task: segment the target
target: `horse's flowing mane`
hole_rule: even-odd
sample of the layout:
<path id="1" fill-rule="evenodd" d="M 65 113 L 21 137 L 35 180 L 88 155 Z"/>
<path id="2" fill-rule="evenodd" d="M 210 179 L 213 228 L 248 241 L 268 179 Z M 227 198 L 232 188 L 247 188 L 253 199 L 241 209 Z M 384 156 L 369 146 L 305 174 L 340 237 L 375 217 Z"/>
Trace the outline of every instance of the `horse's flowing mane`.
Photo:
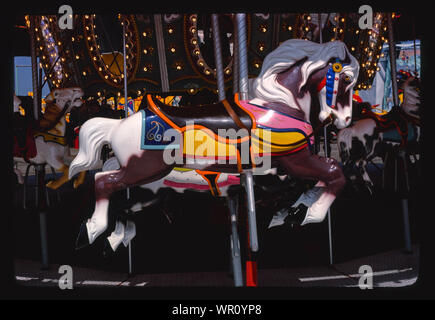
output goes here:
<path id="1" fill-rule="evenodd" d="M 262 68 L 258 77 L 249 81 L 249 99 L 258 98 L 265 101 L 274 101 L 283 103 L 291 107 L 298 106 L 291 91 L 280 85 L 276 80 L 277 74 L 289 68 L 303 59 L 306 59 L 301 66 L 302 80 L 299 86 L 299 90 L 305 85 L 309 77 L 313 72 L 323 68 L 327 65 L 332 58 L 338 58 L 342 61 L 350 62 L 348 66 L 343 66 L 343 72 L 350 76 L 353 80 L 350 86 L 355 84 L 358 76 L 359 68 L 358 62 L 349 52 L 345 44 L 340 41 L 329 42 L 322 44 L 300 39 L 291 39 L 284 42 L 273 51 L 267 55 L 263 62 Z"/>

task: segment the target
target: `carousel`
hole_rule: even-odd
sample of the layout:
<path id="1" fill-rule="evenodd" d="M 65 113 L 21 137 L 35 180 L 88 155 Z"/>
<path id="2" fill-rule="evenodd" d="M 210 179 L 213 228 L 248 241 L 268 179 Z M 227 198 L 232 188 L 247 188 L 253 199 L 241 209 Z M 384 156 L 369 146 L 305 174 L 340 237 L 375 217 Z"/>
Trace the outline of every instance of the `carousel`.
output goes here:
<path id="1" fill-rule="evenodd" d="M 31 79 L 18 78 L 13 99 L 14 232 L 16 284 L 22 286 L 62 286 L 60 268 L 69 267 L 74 275 L 72 287 L 205 287 L 360 287 L 366 266 L 370 269 L 372 287 L 410 286 L 417 281 L 419 268 L 419 237 L 414 219 L 421 209 L 420 188 L 420 42 L 414 16 L 396 12 L 374 12 L 372 26 L 360 29 L 360 13 L 112 14 L 89 14 L 71 14 L 72 28 L 61 28 L 60 15 L 27 15 L 17 18 L 15 32 L 30 39 Z M 19 81 L 31 81 L 33 90 L 26 96 L 18 92 Z"/>

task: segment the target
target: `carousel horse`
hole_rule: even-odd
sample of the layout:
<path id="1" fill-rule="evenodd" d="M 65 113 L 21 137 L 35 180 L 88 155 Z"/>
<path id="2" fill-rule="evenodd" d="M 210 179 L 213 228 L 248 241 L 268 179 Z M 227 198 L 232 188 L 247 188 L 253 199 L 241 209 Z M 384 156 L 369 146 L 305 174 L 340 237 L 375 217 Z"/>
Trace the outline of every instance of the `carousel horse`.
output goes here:
<path id="1" fill-rule="evenodd" d="M 72 87 L 68 88 L 54 89 L 46 98 L 46 107 L 44 112 L 38 121 L 33 121 L 27 129 L 27 132 L 31 132 L 29 141 L 32 142 L 35 148 L 35 152 L 25 152 L 21 151 L 13 154 L 16 157 L 21 157 L 27 162 L 33 164 L 42 164 L 46 163 L 56 170 L 60 170 L 63 174 L 60 178 L 51 181 L 46 184 L 47 188 L 57 189 L 69 180 L 69 168 L 63 161 L 65 156 L 69 150 L 66 143 L 65 134 L 66 123 L 65 116 L 72 108 L 82 106 L 82 101 L 83 91 L 79 88 Z M 74 189 L 84 182 L 85 172 L 82 172 L 74 182 Z"/>
<path id="2" fill-rule="evenodd" d="M 380 116 L 372 112 L 370 108 L 363 109 L 360 119 L 350 126 L 339 131 L 337 139 L 340 157 L 345 168 L 357 167 L 357 175 L 352 174 L 350 179 L 355 180 L 361 178 L 370 191 L 373 186 L 373 183 L 366 170 L 366 164 L 374 158 L 379 156 L 385 161 L 385 157 L 388 151 L 393 147 L 403 150 L 414 144 L 418 144 L 420 133 L 420 124 L 419 109 L 420 105 L 419 88 L 419 79 L 411 77 L 402 83 L 403 97 L 403 103 L 399 106 L 393 107 L 391 111 L 384 116 Z"/>
<path id="3" fill-rule="evenodd" d="M 84 123 L 79 134 L 80 145 L 79 152 L 70 165 L 69 178 L 84 170 L 90 170 L 99 166 L 100 153 L 104 144 L 110 144 L 120 165 L 120 169 L 96 173 L 95 178 L 95 208 L 91 218 L 82 223 L 76 245 L 78 249 L 91 243 L 107 229 L 109 199 L 112 193 L 133 186 L 151 183 L 165 177 L 176 167 L 215 172 L 238 173 L 255 168 L 269 158 L 272 167 L 278 166 L 291 176 L 320 181 L 323 186 L 316 189 L 315 197 L 306 196 L 295 204 L 295 216 L 300 225 L 324 221 L 328 209 L 344 186 L 345 178 L 337 161 L 312 154 L 309 149 L 313 131 L 309 119 L 312 100 L 317 99 L 320 106 L 319 118 L 320 122 L 331 121 L 340 129 L 350 124 L 352 111 L 352 90 L 358 76 L 359 68 L 358 62 L 350 53 L 344 43 L 337 41 L 321 44 L 292 38 L 282 43 L 265 58 L 259 76 L 249 84 L 249 100 L 239 100 L 238 94 L 231 100 L 224 100 L 216 104 L 192 107 L 169 107 L 147 95 L 148 108 L 122 120 L 94 118 Z M 239 131 L 239 138 L 233 139 L 222 136 L 222 129 Z"/>

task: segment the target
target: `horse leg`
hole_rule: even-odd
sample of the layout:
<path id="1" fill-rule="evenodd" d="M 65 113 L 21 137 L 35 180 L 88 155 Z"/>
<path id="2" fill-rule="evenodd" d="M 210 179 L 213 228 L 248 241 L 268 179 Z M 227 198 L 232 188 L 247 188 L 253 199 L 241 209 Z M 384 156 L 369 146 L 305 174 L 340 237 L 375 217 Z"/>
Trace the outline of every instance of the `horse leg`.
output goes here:
<path id="1" fill-rule="evenodd" d="M 103 255 L 107 257 L 114 253 L 122 242 L 125 236 L 125 226 L 123 222 L 119 221 L 117 221 L 115 226 L 115 230 L 112 232 L 110 236 L 106 238 L 105 243 L 105 245 L 103 251 Z"/>
<path id="2" fill-rule="evenodd" d="M 115 229 L 110 236 L 106 238 L 103 251 L 103 255 L 106 257 L 110 256 L 114 253 L 122 242 L 126 248 L 136 235 L 136 226 L 134 222 L 130 220 L 127 220 L 125 225 L 122 221 L 116 221 Z"/>
<path id="3" fill-rule="evenodd" d="M 363 180 L 365 185 L 371 194 L 372 194 L 372 189 L 374 185 L 366 169 L 367 163 L 368 162 L 364 160 L 360 160 L 357 165 L 359 172 Z"/>
<path id="4" fill-rule="evenodd" d="M 86 171 L 83 171 L 79 173 L 77 178 L 74 180 L 73 185 L 74 189 L 77 189 L 80 185 L 84 183 L 86 175 Z"/>
<path id="5" fill-rule="evenodd" d="M 62 176 L 60 178 L 53 180 L 49 181 L 45 186 L 53 190 L 56 190 L 61 186 L 68 181 L 68 179 L 69 167 L 63 164 L 63 165 L 57 168 L 55 166 L 54 168 L 62 172 Z"/>
<path id="6" fill-rule="evenodd" d="M 96 202 L 94 212 L 91 218 L 81 226 L 80 231 L 76 244 L 76 248 L 80 248 L 93 243 L 97 237 L 105 231 L 108 225 L 108 217 L 109 199 L 112 193 L 126 188 L 130 186 L 146 184 L 160 179 L 169 174 L 173 167 L 172 165 L 168 165 L 163 162 L 163 154 L 159 151 L 145 151 L 138 157 L 133 155 L 126 165 L 117 170 L 115 170 L 95 173 L 95 192 Z"/>
<path id="7" fill-rule="evenodd" d="M 46 160 L 49 165 L 55 169 L 62 172 L 62 176 L 57 179 L 51 181 L 46 184 L 47 187 L 54 190 L 58 189 L 61 186 L 68 181 L 69 167 L 65 165 L 63 161 L 64 149 L 65 147 L 51 143 L 52 144 L 46 143 L 44 148 L 47 155 Z"/>
<path id="8" fill-rule="evenodd" d="M 332 158 L 326 158 L 313 154 L 306 148 L 294 154 L 285 157 L 281 157 L 278 161 L 283 168 L 289 175 L 303 179 L 318 180 L 326 186 L 324 187 L 319 187 L 319 184 L 307 192 L 304 201 L 300 201 L 307 209 L 306 214 L 300 222 L 300 225 L 322 222 L 327 214 L 327 210 L 344 187 L 346 181 L 342 171 L 337 161 Z M 295 204 L 299 202 L 298 200 Z"/>
<path id="9" fill-rule="evenodd" d="M 86 175 L 86 171 L 81 171 L 78 175 L 76 179 L 73 181 L 73 185 L 74 189 L 76 189 L 81 185 L 84 183 Z M 64 152 L 63 159 L 71 158 L 75 158 L 71 155 L 71 150 L 67 145 L 64 149 Z M 68 173 L 67 171 L 67 175 L 68 177 Z"/>

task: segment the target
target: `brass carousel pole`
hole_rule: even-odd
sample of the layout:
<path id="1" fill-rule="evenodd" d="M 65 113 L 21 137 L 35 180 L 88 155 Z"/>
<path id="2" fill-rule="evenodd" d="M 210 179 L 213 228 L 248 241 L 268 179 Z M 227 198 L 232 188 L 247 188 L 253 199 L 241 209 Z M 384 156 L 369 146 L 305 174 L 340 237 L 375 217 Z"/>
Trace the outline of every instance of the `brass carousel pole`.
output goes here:
<path id="1" fill-rule="evenodd" d="M 235 22 L 235 18 L 233 18 L 233 26 L 234 24 L 232 39 L 233 37 L 233 94 L 235 94 L 239 92 L 239 69 L 238 48 L 238 38 L 237 27 Z"/>
<path id="2" fill-rule="evenodd" d="M 328 208 L 328 214 L 327 212 L 328 220 L 328 225 L 329 245 L 329 259 L 331 266 L 333 263 L 333 255 L 332 238 L 332 234 L 331 217 L 330 208 Z M 324 145 L 325 157 L 328 158 L 328 142 L 327 125 L 325 125 L 323 131 L 324 129 Z M 318 13 L 318 18 L 319 38 L 319 43 L 321 44 L 323 43 L 322 30 L 322 23 L 321 19 L 322 19 L 321 13 Z"/>
<path id="3" fill-rule="evenodd" d="M 228 209 L 230 214 L 231 228 L 232 233 L 230 238 L 231 248 L 232 271 L 234 279 L 234 283 L 237 288 L 243 286 L 243 277 L 241 263 L 241 259 L 239 238 L 237 228 L 237 198 L 228 195 L 227 199 Z M 218 15 L 216 14 L 212 14 L 212 19 L 213 37 L 215 61 L 218 92 L 219 101 L 222 101 L 226 99 L 224 83 L 224 75 L 222 59 L 222 53 L 220 39 L 220 35 Z"/>
<path id="4" fill-rule="evenodd" d="M 126 59 L 127 61 L 126 50 L 126 20 L 124 20 L 122 24 L 123 28 L 123 68 L 124 90 L 124 104 L 125 118 L 129 117 L 128 116 L 128 97 L 127 76 L 128 78 L 127 71 L 127 66 Z M 131 242 L 132 240 L 131 239 L 128 245 L 128 271 L 129 275 L 132 275 L 133 271 L 132 270 L 132 246 Z M 126 188 L 126 192 L 127 200 L 131 199 L 130 198 L 130 188 Z"/>
<path id="5" fill-rule="evenodd" d="M 389 50 L 391 69 L 391 77 L 393 93 L 393 99 L 395 107 L 398 108 L 399 106 L 399 99 L 398 95 L 396 63 L 395 47 L 395 43 L 393 34 L 392 13 L 387 13 L 388 32 L 388 36 Z M 410 224 L 409 220 L 408 201 L 404 196 L 401 200 L 403 218 L 404 228 L 405 252 L 412 253 L 411 240 Z M 406 158 L 403 156 L 402 158 L 404 162 L 405 166 L 405 175 L 407 175 L 406 169 Z"/>
<path id="6" fill-rule="evenodd" d="M 169 86 L 168 73 L 166 59 L 164 39 L 161 14 L 154 14 L 154 20 L 156 36 L 157 46 L 157 51 L 159 62 L 159 66 L 160 74 L 161 78 L 162 92 L 169 92 Z"/>
<path id="7" fill-rule="evenodd" d="M 212 19 L 213 39 L 214 49 L 215 61 L 216 73 L 218 93 L 219 101 L 225 100 L 224 74 L 223 69 L 222 57 L 222 53 L 220 39 L 220 34 L 218 16 L 217 14 L 212 14 Z"/>
<path id="8" fill-rule="evenodd" d="M 398 89 L 397 84 L 397 72 L 395 48 L 395 43 L 393 34 L 392 15 L 391 13 L 388 13 L 387 17 L 388 29 L 388 35 L 389 51 L 391 70 L 392 85 L 393 97 L 393 101 L 395 106 L 398 107 L 399 105 Z"/>
<path id="9" fill-rule="evenodd" d="M 29 29 L 30 37 L 31 62 L 32 68 L 32 75 L 33 97 L 34 117 L 37 122 L 39 119 L 39 102 L 38 69 L 36 50 L 36 44 L 35 40 L 36 26 L 35 22 L 36 18 L 35 16 L 29 16 L 30 24 L 30 31 Z"/>
<path id="10" fill-rule="evenodd" d="M 246 21 L 246 14 L 236 14 L 237 30 L 238 49 L 239 81 L 239 88 L 240 100 L 247 100 L 248 96 L 248 71 L 247 44 Z"/>
<path id="11" fill-rule="evenodd" d="M 240 174 L 242 183 L 246 191 L 247 201 L 248 224 L 249 238 L 249 246 L 248 259 L 246 263 L 246 271 L 247 277 L 246 286 L 257 286 L 257 257 L 259 249 L 258 240 L 256 218 L 256 214 L 254 188 L 253 170 L 245 170 Z M 237 13 L 236 18 L 238 48 L 239 84 L 239 101 L 248 100 L 248 64 L 247 41 L 246 14 L 242 13 Z"/>
<path id="12" fill-rule="evenodd" d="M 44 193 L 46 192 L 45 187 L 45 164 L 35 164 L 35 174 L 37 182 L 37 205 L 36 209 L 39 213 L 40 231 L 41 251 L 42 269 L 49 269 L 48 241 L 47 237 L 46 204 Z M 31 54 L 32 74 L 33 96 L 34 117 L 37 122 L 39 120 L 40 104 L 40 100 L 38 80 L 38 68 L 36 52 L 36 44 L 35 40 L 36 26 L 36 16 L 30 16 L 30 31 L 29 29 L 30 37 L 30 46 Z"/>

